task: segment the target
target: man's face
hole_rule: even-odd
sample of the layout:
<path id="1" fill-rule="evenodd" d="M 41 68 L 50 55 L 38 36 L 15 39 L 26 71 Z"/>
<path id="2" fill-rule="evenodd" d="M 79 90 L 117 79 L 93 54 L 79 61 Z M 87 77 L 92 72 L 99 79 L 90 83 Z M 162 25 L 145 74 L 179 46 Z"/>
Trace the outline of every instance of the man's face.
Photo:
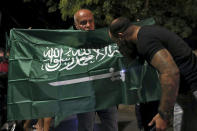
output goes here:
<path id="1" fill-rule="evenodd" d="M 117 43 L 118 47 L 120 43 L 120 41 L 119 43 L 120 39 L 113 36 L 110 31 L 108 33 L 112 41 L 115 41 L 113 42 Z"/>
<path id="2" fill-rule="evenodd" d="M 76 24 L 76 28 L 79 30 L 94 30 L 95 28 L 94 18 L 92 13 L 88 11 L 85 10 L 80 12 L 79 13 L 77 17 L 77 22 L 74 24 Z"/>
<path id="3" fill-rule="evenodd" d="M 125 36 L 120 38 L 114 37 L 109 30 L 109 35 L 112 40 L 116 43 L 119 48 L 120 53 L 124 56 L 130 59 L 131 60 L 135 59 L 137 55 L 137 49 L 135 44 L 131 41 L 126 40 Z"/>

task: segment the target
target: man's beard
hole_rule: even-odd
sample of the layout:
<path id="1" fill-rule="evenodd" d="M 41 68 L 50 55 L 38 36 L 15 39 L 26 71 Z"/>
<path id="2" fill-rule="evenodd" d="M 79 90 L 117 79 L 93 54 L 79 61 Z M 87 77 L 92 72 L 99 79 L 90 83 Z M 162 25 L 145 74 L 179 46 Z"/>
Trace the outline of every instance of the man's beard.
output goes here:
<path id="1" fill-rule="evenodd" d="M 122 40 L 121 40 L 118 46 L 119 46 L 119 50 L 121 54 L 131 60 L 135 59 L 137 56 L 137 51 L 136 44 L 132 42 L 129 42 L 124 39 Z"/>

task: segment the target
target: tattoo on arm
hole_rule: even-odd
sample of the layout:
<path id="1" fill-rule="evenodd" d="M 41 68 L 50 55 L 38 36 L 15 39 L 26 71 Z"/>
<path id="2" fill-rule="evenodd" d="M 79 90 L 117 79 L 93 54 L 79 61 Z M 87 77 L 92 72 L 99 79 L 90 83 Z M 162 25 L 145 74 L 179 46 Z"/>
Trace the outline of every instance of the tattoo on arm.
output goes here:
<path id="1" fill-rule="evenodd" d="M 163 50 L 159 50 L 153 57 L 151 61 L 151 64 L 157 69 L 159 73 L 159 77 L 162 91 L 162 94 L 160 102 L 159 110 L 163 112 L 169 112 L 172 110 L 178 94 L 179 84 L 179 70 L 173 59 L 171 55 L 166 49 L 161 49 Z"/>

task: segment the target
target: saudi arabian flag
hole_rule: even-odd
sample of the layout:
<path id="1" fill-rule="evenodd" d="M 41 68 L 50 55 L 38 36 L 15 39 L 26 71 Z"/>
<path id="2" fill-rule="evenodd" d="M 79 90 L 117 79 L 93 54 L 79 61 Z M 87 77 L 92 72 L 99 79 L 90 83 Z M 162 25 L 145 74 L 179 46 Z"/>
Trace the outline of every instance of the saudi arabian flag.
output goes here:
<path id="1" fill-rule="evenodd" d="M 157 100 L 160 98 L 160 86 L 156 71 L 143 60 L 138 59 L 131 61 L 129 61 L 120 54 L 116 45 L 109 38 L 106 28 L 93 31 L 65 30 L 52 30 L 34 29 L 30 30 L 24 29 L 12 29 L 10 32 L 10 45 L 11 47 L 9 61 L 8 100 L 8 120 L 19 120 L 58 116 L 58 120 L 73 114 L 92 111 L 107 108 L 114 105 L 123 104 L 134 104 L 139 102 L 143 102 Z"/>

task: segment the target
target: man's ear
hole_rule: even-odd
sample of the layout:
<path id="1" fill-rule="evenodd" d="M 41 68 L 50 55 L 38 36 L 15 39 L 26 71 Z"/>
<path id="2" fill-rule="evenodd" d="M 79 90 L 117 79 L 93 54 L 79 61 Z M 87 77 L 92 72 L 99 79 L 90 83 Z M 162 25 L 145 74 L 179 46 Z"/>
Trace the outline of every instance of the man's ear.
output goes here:
<path id="1" fill-rule="evenodd" d="M 80 30 L 80 28 L 78 22 L 75 22 L 74 25 L 76 29 L 76 30 Z"/>
<path id="2" fill-rule="evenodd" d="M 119 32 L 121 33 L 118 33 L 118 37 L 121 38 L 123 37 L 123 33 Z"/>
<path id="3" fill-rule="evenodd" d="M 78 28 L 77 24 L 74 24 L 75 29 L 78 30 L 79 26 Z"/>

